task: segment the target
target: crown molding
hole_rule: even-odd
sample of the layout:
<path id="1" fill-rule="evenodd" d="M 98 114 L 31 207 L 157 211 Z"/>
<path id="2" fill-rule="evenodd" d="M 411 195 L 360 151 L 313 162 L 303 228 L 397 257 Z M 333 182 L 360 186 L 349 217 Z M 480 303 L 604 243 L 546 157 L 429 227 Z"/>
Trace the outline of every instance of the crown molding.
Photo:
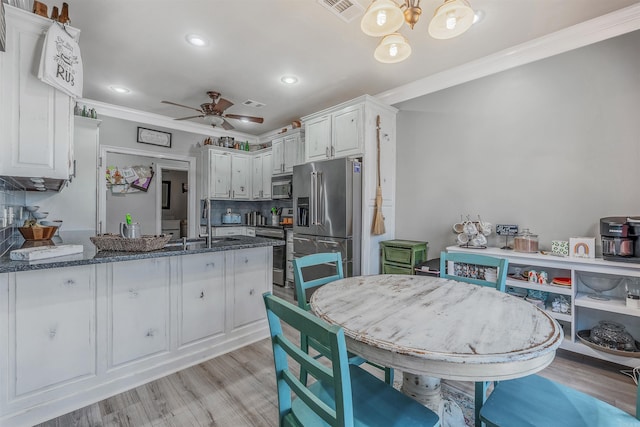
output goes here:
<path id="1" fill-rule="evenodd" d="M 142 111 L 89 99 L 78 99 L 77 103 L 85 105 L 89 108 L 94 108 L 101 116 L 105 116 L 151 125 L 203 135 L 216 137 L 229 136 L 245 141 L 246 140 L 254 144 L 258 142 L 258 137 L 249 134 L 221 129 L 219 130 L 208 125 L 185 121 L 178 121 L 173 118 L 148 112 Z"/>
<path id="2" fill-rule="evenodd" d="M 605 40 L 640 29 L 640 4 L 633 5 L 521 44 L 447 70 L 378 94 L 376 98 L 390 105 L 416 98 L 431 93 L 519 66 Z"/>

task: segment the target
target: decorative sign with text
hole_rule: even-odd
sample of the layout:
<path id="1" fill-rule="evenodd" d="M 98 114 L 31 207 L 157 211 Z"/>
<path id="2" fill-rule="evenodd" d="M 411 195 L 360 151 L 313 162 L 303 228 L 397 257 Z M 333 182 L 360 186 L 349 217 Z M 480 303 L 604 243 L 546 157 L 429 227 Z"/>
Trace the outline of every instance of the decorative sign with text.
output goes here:
<path id="1" fill-rule="evenodd" d="M 502 236 L 514 236 L 518 234 L 518 225 L 511 225 L 497 224 L 496 227 L 496 234 Z"/>

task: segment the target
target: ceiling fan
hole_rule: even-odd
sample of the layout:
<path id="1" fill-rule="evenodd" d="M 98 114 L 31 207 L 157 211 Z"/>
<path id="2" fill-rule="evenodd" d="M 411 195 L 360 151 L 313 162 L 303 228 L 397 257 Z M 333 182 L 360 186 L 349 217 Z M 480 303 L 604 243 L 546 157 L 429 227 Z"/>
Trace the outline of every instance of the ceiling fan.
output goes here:
<path id="1" fill-rule="evenodd" d="M 204 103 L 200 105 L 200 109 L 164 100 L 160 102 L 191 109 L 199 112 L 199 115 L 180 118 L 174 120 L 186 120 L 196 118 L 203 118 L 214 127 L 219 126 L 223 127 L 227 131 L 235 128 L 224 119 L 234 119 L 248 122 L 259 123 L 263 123 L 264 119 L 260 117 L 232 114 L 223 114 L 225 110 L 234 104 L 230 101 L 220 97 L 220 93 L 213 91 L 208 91 L 207 94 L 212 101 L 208 103 Z"/>

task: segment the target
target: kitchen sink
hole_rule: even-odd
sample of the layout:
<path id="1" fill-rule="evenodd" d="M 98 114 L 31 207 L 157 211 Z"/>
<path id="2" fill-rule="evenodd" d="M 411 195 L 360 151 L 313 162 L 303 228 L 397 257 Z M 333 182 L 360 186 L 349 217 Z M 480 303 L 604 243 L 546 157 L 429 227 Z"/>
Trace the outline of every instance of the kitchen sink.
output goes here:
<path id="1" fill-rule="evenodd" d="M 165 248 L 180 247 L 184 247 L 186 251 L 190 249 L 192 250 L 203 249 L 207 248 L 207 243 L 206 239 L 200 238 L 194 239 L 187 239 L 186 242 L 173 240 L 164 245 Z M 240 240 L 232 237 L 214 237 L 211 241 L 211 245 Z"/>

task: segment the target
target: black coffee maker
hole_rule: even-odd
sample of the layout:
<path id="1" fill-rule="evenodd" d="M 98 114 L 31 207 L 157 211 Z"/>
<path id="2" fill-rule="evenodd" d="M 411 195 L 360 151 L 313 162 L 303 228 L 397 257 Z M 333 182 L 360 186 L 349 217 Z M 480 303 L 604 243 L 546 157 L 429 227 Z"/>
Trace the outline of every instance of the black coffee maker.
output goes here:
<path id="1" fill-rule="evenodd" d="M 640 217 L 606 217 L 600 219 L 600 231 L 602 242 L 602 253 L 605 260 L 615 261 L 632 262 L 640 263 Z"/>

